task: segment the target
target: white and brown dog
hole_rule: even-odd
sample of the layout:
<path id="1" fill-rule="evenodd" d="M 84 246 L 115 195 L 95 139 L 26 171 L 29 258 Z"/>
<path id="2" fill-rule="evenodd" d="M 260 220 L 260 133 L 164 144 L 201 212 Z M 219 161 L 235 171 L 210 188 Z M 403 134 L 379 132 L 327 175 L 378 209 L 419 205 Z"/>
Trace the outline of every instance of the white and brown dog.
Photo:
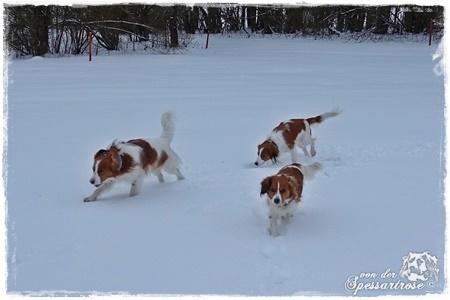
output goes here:
<path id="1" fill-rule="evenodd" d="M 118 142 L 114 141 L 108 148 L 99 150 L 94 156 L 93 173 L 89 181 L 97 188 L 89 197 L 84 198 L 84 202 L 94 201 L 103 193 L 110 190 L 116 182 L 127 182 L 131 183 L 130 197 L 135 196 L 139 193 L 145 176 L 150 173 L 155 174 L 161 183 L 164 179 L 161 170 L 177 176 L 178 180 L 185 179 L 179 169 L 181 162 L 179 157 L 170 146 L 173 139 L 174 131 L 174 114 L 171 112 L 165 112 L 161 118 L 161 124 L 163 129 L 160 137 L 151 139 L 135 139 L 124 142 Z"/>
<path id="2" fill-rule="evenodd" d="M 329 118 L 339 115 L 342 111 L 338 109 L 335 109 L 331 111 L 318 116 L 305 119 L 292 119 L 282 122 L 276 127 L 273 130 L 265 141 L 258 146 L 258 156 L 255 165 L 260 166 L 270 160 L 275 164 L 278 160 L 280 153 L 290 152 L 292 161 L 292 163 L 297 163 L 297 152 L 296 147 L 301 148 L 306 156 L 310 156 L 315 156 L 316 152 L 314 143 L 316 139 L 312 137 L 311 130 L 311 125 L 318 124 Z M 311 155 L 309 153 L 306 147 L 310 146 Z"/>
<path id="3" fill-rule="evenodd" d="M 323 169 L 320 163 L 315 162 L 315 163 L 306 166 L 296 163 L 284 167 L 275 175 L 265 178 L 261 183 L 261 189 L 260 196 L 267 194 L 267 204 L 269 208 L 269 232 L 271 236 L 279 236 L 278 223 L 280 219 L 285 223 L 288 223 L 295 213 L 299 202 L 301 201 L 302 193 L 305 179 L 308 180 L 312 179 L 319 170 Z"/>

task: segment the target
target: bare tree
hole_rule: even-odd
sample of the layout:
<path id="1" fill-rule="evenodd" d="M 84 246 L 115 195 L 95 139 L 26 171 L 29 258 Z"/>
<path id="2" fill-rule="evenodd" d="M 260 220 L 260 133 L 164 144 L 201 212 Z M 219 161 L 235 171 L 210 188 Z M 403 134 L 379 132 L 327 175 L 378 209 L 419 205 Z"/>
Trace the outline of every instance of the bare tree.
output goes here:
<path id="1" fill-rule="evenodd" d="M 344 35 L 359 42 L 368 39 L 376 40 L 391 35 L 426 34 L 433 23 L 433 31 L 438 37 L 443 35 L 443 6 L 419 6 L 415 5 L 403 6 L 315 6 L 235 5 L 206 5 L 189 7 L 184 5 L 163 6 L 140 4 L 124 5 L 126 4 L 102 6 L 39 6 L 25 5 L 19 6 L 5 5 L 6 38 L 9 51 L 18 56 L 26 55 L 65 54 L 80 54 L 86 52 L 88 32 L 92 32 L 97 49 L 111 51 L 123 49 L 124 45 L 132 44 L 132 50 L 136 48 L 161 52 L 179 51 L 186 47 L 192 39 L 189 34 L 205 31 L 216 33 L 244 31 L 249 34 L 255 32 L 265 34 L 290 34 L 326 38 L 336 35 Z"/>

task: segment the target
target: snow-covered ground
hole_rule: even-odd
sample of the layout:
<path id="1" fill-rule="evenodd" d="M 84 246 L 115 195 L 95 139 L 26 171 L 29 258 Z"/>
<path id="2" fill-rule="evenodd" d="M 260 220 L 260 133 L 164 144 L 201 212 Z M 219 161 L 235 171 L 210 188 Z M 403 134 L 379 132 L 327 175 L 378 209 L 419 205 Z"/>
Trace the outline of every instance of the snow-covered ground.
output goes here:
<path id="1" fill-rule="evenodd" d="M 444 288 L 445 218 L 444 193 L 444 79 L 433 72 L 437 62 L 431 59 L 438 46 L 424 43 L 358 43 L 327 40 L 211 36 L 209 49 L 204 49 L 205 36 L 200 36 L 186 55 L 116 54 L 96 56 L 89 63 L 86 57 L 38 58 L 9 61 L 6 181 L 8 243 L 7 254 L 7 292 L 37 295 L 82 295 L 109 293 L 143 294 L 296 295 L 375 295 L 441 293 Z M 343 109 L 344 113 L 315 127 L 317 156 L 312 159 L 299 154 L 301 163 L 321 162 L 325 168 L 314 180 L 306 183 L 302 202 L 292 223 L 282 227 L 281 236 L 274 238 L 267 233 L 268 219 L 264 199 L 259 196 L 261 180 L 289 162 L 287 155 L 279 165 L 255 168 L 257 146 L 279 122 L 292 118 L 312 117 L 336 107 Z M 94 189 L 89 183 L 94 153 L 114 140 L 160 136 L 160 115 L 168 109 L 177 114 L 176 132 L 172 147 L 182 156 L 185 181 L 168 175 L 166 183 L 158 184 L 156 177 L 147 177 L 141 195 L 129 199 L 127 185 L 119 186 L 92 203 L 82 202 Z M 428 275 L 427 280 L 414 282 L 399 276 L 404 256 L 425 251 L 438 259 L 438 280 Z M 360 283 L 373 285 L 365 290 Z M 385 271 L 396 273 L 389 278 Z M 371 278 L 362 278 L 368 272 Z"/>

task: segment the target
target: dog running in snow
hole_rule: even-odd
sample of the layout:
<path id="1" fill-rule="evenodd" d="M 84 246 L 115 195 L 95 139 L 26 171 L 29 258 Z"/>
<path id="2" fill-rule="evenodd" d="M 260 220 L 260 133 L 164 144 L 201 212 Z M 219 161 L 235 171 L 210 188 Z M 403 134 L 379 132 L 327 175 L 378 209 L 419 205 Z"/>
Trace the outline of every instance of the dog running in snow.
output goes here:
<path id="1" fill-rule="evenodd" d="M 304 179 L 309 180 L 313 179 L 316 173 L 322 169 L 321 163 L 316 162 L 310 165 L 303 165 L 296 163 L 284 167 L 275 175 L 267 177 L 261 182 L 261 190 L 260 195 L 267 195 L 266 201 L 269 208 L 269 232 L 271 236 L 279 236 L 278 224 L 279 220 L 287 224 L 294 215 L 296 211 L 298 204 L 301 200 L 304 183 Z"/>
<path id="2" fill-rule="evenodd" d="M 160 138 L 144 139 L 135 139 L 124 142 L 118 142 L 114 141 L 108 148 L 99 150 L 94 156 L 93 173 L 89 181 L 96 187 L 95 191 L 88 197 L 84 198 L 84 202 L 94 201 L 102 194 L 110 190 L 117 182 L 131 182 L 130 197 L 138 195 L 141 189 L 144 178 L 150 173 L 155 174 L 160 182 L 164 181 L 162 170 L 170 174 L 176 175 L 179 181 L 185 178 L 180 170 L 181 159 L 170 146 L 173 139 L 175 126 L 174 119 L 174 114 L 171 112 L 165 112 L 161 118 L 162 132 Z"/>
<path id="3" fill-rule="evenodd" d="M 256 162 L 254 164 L 257 166 L 261 166 L 265 163 L 270 160 L 275 164 L 278 160 L 280 153 L 290 152 L 292 163 L 297 163 L 297 152 L 296 147 L 301 148 L 306 156 L 316 156 L 315 143 L 315 138 L 312 137 L 311 129 L 311 125 L 318 124 L 329 118 L 339 115 L 342 111 L 339 109 L 335 109 L 331 111 L 318 116 L 305 119 L 292 119 L 282 122 L 276 127 L 272 131 L 264 142 L 258 145 L 258 149 Z M 310 154 L 306 147 L 310 145 Z"/>

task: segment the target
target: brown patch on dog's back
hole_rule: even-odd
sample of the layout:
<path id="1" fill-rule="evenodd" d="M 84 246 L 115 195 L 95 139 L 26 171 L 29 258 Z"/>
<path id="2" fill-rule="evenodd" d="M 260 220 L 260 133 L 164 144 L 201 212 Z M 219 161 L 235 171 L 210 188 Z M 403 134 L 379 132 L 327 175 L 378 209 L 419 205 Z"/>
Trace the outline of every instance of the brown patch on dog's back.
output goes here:
<path id="1" fill-rule="evenodd" d="M 297 137 L 300 132 L 306 129 L 304 121 L 306 121 L 303 119 L 290 119 L 290 120 L 280 123 L 274 130 L 275 132 L 282 131 L 282 134 L 289 149 L 292 150 L 295 146 L 295 141 Z"/>
<path id="2" fill-rule="evenodd" d="M 157 161 L 158 157 L 157 151 L 153 148 L 151 146 L 148 142 L 142 139 L 132 139 L 134 140 L 130 140 L 126 143 L 134 144 L 142 149 L 141 157 L 141 161 L 143 169 L 147 172 L 149 171 L 149 167 L 151 166 Z"/>
<path id="3" fill-rule="evenodd" d="M 157 161 L 156 168 L 157 169 L 163 166 L 167 160 L 168 158 L 168 156 L 166 152 L 164 151 L 162 151 Z"/>
<path id="4" fill-rule="evenodd" d="M 286 166 L 279 171 L 278 174 L 280 174 L 288 176 L 292 189 L 293 199 L 294 201 L 299 202 L 301 199 L 303 188 L 304 175 L 303 174 L 300 170 L 301 165 L 297 163 L 293 163 L 293 164 Z"/>

